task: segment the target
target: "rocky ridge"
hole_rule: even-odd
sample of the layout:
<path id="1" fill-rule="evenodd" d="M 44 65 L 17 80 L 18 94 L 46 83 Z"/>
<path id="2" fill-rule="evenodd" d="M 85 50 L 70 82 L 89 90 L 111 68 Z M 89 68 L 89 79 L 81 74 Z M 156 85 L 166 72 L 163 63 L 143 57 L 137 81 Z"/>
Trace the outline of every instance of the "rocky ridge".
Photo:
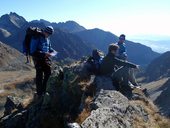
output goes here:
<path id="1" fill-rule="evenodd" d="M 123 95 L 120 92 L 116 91 L 114 86 L 109 78 L 101 76 L 91 77 L 87 69 L 89 65 L 86 63 L 82 63 L 78 62 L 73 64 L 70 66 L 62 68 L 60 66 L 56 66 L 56 67 L 48 82 L 46 93 L 44 96 L 39 99 L 35 99 L 26 108 L 19 109 L 12 113 L 1 118 L 0 123 L 0 128 L 82 128 L 120 128 L 144 128 L 148 127 L 152 128 L 164 126 L 169 127 L 167 121 L 156 112 L 158 112 L 154 105 L 144 96 L 140 90 L 133 93 L 137 96 L 132 99 L 134 100 L 129 100 Z M 85 109 L 89 112 L 85 117 L 81 117 L 82 116 Z M 91 99 L 88 103 L 86 102 L 89 97 L 91 97 Z M 79 118 L 83 118 L 85 119 L 78 122 Z"/>

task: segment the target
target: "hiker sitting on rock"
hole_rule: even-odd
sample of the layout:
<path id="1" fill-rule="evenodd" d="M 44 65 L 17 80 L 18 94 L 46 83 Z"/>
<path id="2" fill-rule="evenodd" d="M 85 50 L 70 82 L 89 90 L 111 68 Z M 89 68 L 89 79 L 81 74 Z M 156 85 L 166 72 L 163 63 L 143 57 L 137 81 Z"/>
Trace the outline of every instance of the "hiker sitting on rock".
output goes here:
<path id="1" fill-rule="evenodd" d="M 118 48 L 119 50 L 119 46 L 115 44 L 111 44 L 108 49 L 108 54 L 104 57 L 102 62 L 100 66 L 100 71 L 101 75 L 109 76 L 110 78 L 110 75 L 115 83 L 116 81 L 116 84 L 115 85 L 118 90 L 121 90 L 122 93 L 129 96 L 132 96 L 132 90 L 128 83 L 129 83 L 129 69 L 132 68 L 139 68 L 138 65 L 136 65 L 132 63 L 125 61 L 122 60 L 117 58 L 116 56 L 115 58 Z M 121 86 L 117 85 L 120 84 Z"/>

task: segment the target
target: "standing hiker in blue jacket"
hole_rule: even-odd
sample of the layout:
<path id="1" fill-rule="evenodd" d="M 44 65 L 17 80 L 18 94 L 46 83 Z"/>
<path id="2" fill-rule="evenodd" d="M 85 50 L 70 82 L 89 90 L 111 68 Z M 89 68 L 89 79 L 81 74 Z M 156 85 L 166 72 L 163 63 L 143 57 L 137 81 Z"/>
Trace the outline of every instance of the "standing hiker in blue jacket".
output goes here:
<path id="1" fill-rule="evenodd" d="M 36 88 L 37 94 L 40 98 L 44 94 L 46 90 L 46 86 L 48 79 L 51 74 L 51 61 L 50 56 L 51 58 L 53 51 L 54 53 L 54 49 L 52 49 L 49 37 L 53 34 L 54 30 L 52 26 L 48 26 L 43 30 L 42 35 L 38 38 L 33 38 L 31 39 L 30 48 L 30 54 L 32 55 L 36 71 Z"/>

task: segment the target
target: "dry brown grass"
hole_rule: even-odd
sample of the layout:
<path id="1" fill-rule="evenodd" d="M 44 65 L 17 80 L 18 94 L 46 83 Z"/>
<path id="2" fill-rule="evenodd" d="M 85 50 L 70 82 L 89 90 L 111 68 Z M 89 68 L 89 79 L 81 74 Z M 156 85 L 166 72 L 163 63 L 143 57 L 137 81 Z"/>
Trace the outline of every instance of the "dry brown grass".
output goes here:
<path id="1" fill-rule="evenodd" d="M 28 107 L 33 101 L 33 96 L 31 96 L 26 98 L 22 101 L 24 102 L 22 103 L 24 108 Z"/>
<path id="2" fill-rule="evenodd" d="M 89 96 L 89 97 L 86 98 L 85 103 L 85 108 L 83 110 L 78 116 L 76 120 L 76 122 L 80 124 L 83 123 L 83 122 L 86 118 L 90 116 L 91 110 L 90 109 L 90 105 L 93 99 L 93 98 Z"/>
<path id="3" fill-rule="evenodd" d="M 3 90 L 0 94 L 0 106 L 2 106 L 4 105 L 6 101 L 6 97 L 10 95 L 10 96 L 14 96 L 22 99 L 21 103 L 22 102 L 25 108 L 28 104 L 32 101 L 30 101 L 32 97 L 33 93 L 33 92 L 32 88 L 27 88 L 29 87 L 24 85 L 27 85 L 24 83 L 33 83 L 33 79 L 35 75 L 34 76 L 34 71 L 13 71 L 9 72 L 0 72 L 0 74 L 2 77 L 0 79 L 1 88 L 0 89 Z M 2 108 L 0 111 L 0 116 L 2 116 Z"/>
<path id="4" fill-rule="evenodd" d="M 135 93 L 142 96 L 142 97 L 146 98 L 146 97 L 142 91 L 141 89 L 135 88 L 133 89 L 133 93 Z"/>
<path id="5" fill-rule="evenodd" d="M 134 123 L 133 121 L 134 128 L 170 128 L 170 119 L 168 119 L 162 116 L 158 113 L 158 109 L 153 103 L 149 101 L 150 102 L 138 101 L 131 101 L 132 104 L 137 104 L 143 106 L 145 111 L 149 114 L 149 119 L 146 123 L 141 117 L 137 116 L 134 117 Z"/>
<path id="6" fill-rule="evenodd" d="M 81 89 L 86 92 L 87 95 L 88 93 L 88 97 L 84 99 L 84 109 L 82 111 L 77 117 L 75 121 L 80 124 L 82 124 L 85 120 L 86 118 L 90 116 L 91 112 L 91 110 L 90 106 L 94 98 L 96 91 L 96 87 L 93 83 L 92 85 L 92 81 L 89 79 L 88 79 L 81 81 L 79 84 L 80 87 L 81 85 Z"/>
<path id="7" fill-rule="evenodd" d="M 34 79 L 32 78 L 23 78 L 25 79 L 17 80 L 16 80 L 10 83 L 6 83 L 8 84 L 4 85 L 4 88 L 3 86 L 4 90 L 15 90 L 17 87 L 17 85 L 22 84 L 26 83 L 25 82 L 31 81 Z"/>
<path id="8" fill-rule="evenodd" d="M 83 111 L 79 114 L 77 120 L 76 118 L 76 122 L 80 124 L 83 123 L 83 122 L 86 118 L 90 116 L 91 111 L 88 109 L 83 109 Z"/>
<path id="9" fill-rule="evenodd" d="M 2 99 L 2 98 L 7 96 L 11 94 L 9 91 L 5 91 L 1 93 L 0 94 L 0 99 Z"/>
<path id="10" fill-rule="evenodd" d="M 148 83 L 143 84 L 143 87 L 149 89 L 147 90 L 152 90 L 153 89 L 162 87 L 168 80 L 170 78 L 164 78 L 162 79 Z"/>

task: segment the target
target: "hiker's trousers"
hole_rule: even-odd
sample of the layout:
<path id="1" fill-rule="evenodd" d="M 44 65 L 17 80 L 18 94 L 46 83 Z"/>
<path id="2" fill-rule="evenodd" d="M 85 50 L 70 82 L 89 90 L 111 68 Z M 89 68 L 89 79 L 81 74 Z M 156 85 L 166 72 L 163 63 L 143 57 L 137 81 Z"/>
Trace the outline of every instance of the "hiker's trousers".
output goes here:
<path id="1" fill-rule="evenodd" d="M 130 68 L 123 66 L 125 67 L 121 67 L 116 70 L 112 75 L 112 77 L 111 75 L 113 81 L 117 81 L 117 84 L 120 84 L 115 86 L 117 87 L 116 88 L 123 94 L 129 98 L 132 96 L 132 90 L 130 86 L 129 85 L 129 79 L 134 79 L 129 77 L 133 77 L 133 75 L 131 75 L 130 70 Z"/>
<path id="2" fill-rule="evenodd" d="M 47 82 L 51 74 L 51 60 L 47 58 L 45 59 L 41 59 L 34 57 L 33 58 L 33 59 L 36 71 L 36 90 L 38 95 L 40 96 L 44 94 L 45 94 L 46 90 L 46 88 Z"/>

